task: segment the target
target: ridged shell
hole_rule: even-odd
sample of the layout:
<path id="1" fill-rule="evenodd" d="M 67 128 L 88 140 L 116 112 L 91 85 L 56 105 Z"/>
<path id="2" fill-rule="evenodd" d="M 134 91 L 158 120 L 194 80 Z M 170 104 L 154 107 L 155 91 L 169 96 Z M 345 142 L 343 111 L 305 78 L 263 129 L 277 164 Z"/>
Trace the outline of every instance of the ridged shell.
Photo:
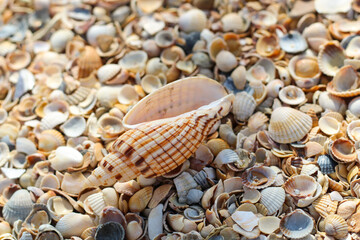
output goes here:
<path id="1" fill-rule="evenodd" d="M 337 41 L 330 41 L 320 47 L 320 51 L 318 55 L 318 61 L 319 67 L 323 73 L 329 76 L 335 76 L 335 75 L 344 64 L 344 61 L 346 58 L 344 51 Z"/>
<path id="2" fill-rule="evenodd" d="M 315 192 L 317 189 L 317 185 L 315 180 L 311 176 L 303 175 L 298 175 L 290 178 L 285 182 L 284 187 L 285 191 L 293 197 L 297 199 L 308 197 L 312 196 Z"/>
<path id="3" fill-rule="evenodd" d="M 345 163 L 349 163 L 355 161 L 357 158 L 357 152 L 356 152 L 354 144 L 349 140 L 342 138 L 341 138 L 334 141 L 331 146 L 330 149 L 331 156 L 337 161 Z"/>
<path id="4" fill-rule="evenodd" d="M 346 222 L 342 217 L 338 215 L 332 214 L 333 215 L 328 215 L 324 220 L 325 227 L 325 231 L 327 235 L 335 237 L 337 239 L 345 238 L 348 233 L 348 226 Z"/>
<path id="5" fill-rule="evenodd" d="M 292 53 L 292 54 L 304 51 L 308 48 L 306 40 L 304 38 L 299 32 L 295 31 L 291 31 L 291 32 L 281 37 L 279 42 L 281 49 L 288 53 Z"/>
<path id="6" fill-rule="evenodd" d="M 274 140 L 279 143 L 290 143 L 301 139 L 308 133 L 312 126 L 312 121 L 311 117 L 295 109 L 287 107 L 279 107 L 274 110 L 271 116 L 269 127 L 269 131 L 270 137 Z"/>
<path id="7" fill-rule="evenodd" d="M 347 65 L 339 69 L 337 73 L 335 75 L 333 79 L 327 86 L 327 91 L 332 94 L 339 97 L 351 97 L 356 96 L 360 94 L 359 83 L 359 76 L 356 70 L 351 66 Z"/>
<path id="8" fill-rule="evenodd" d="M 332 200 L 329 194 L 327 194 L 322 196 L 313 202 L 312 205 L 319 214 L 324 218 L 330 214 L 334 214 L 336 211 L 338 204 L 338 202 Z"/>
<path id="9" fill-rule="evenodd" d="M 100 57 L 94 48 L 90 46 L 85 46 L 85 47 L 82 51 L 78 59 L 78 64 L 79 68 L 78 77 L 81 78 L 85 78 L 89 76 L 92 72 L 96 70 L 102 66 L 101 58 Z"/>
<path id="10" fill-rule="evenodd" d="M 330 174 L 335 172 L 335 166 L 338 164 L 332 160 L 328 155 L 320 155 L 317 160 L 317 164 L 319 165 L 320 169 L 323 174 Z"/>
<path id="11" fill-rule="evenodd" d="M 245 92 L 240 92 L 235 95 L 235 99 L 233 105 L 232 111 L 235 116 L 236 119 L 240 121 L 246 121 L 253 113 L 256 107 L 256 102 L 254 98 L 252 96 Z"/>
<path id="12" fill-rule="evenodd" d="M 302 210 L 298 209 L 286 215 L 281 219 L 280 224 L 280 229 L 281 231 L 286 237 L 298 239 L 298 238 L 302 238 L 310 234 L 314 227 L 315 223 L 314 219 Z"/>
<path id="13" fill-rule="evenodd" d="M 264 205 L 266 207 L 268 211 L 268 215 L 272 215 L 273 214 L 281 208 L 285 201 L 285 192 L 283 188 L 281 187 L 269 187 L 261 191 L 261 196 L 260 203 Z"/>
<path id="14" fill-rule="evenodd" d="M 298 105 L 306 101 L 307 100 L 304 93 L 299 87 L 293 86 L 287 86 L 280 90 L 279 95 L 280 100 L 286 104 L 291 105 Z"/>
<path id="15" fill-rule="evenodd" d="M 85 215 L 77 213 L 68 213 L 57 222 L 55 227 L 65 238 L 69 238 L 72 236 L 80 236 L 83 232 L 87 228 L 95 226 L 92 219 L 89 215 Z"/>
<path id="16" fill-rule="evenodd" d="M 21 190 L 16 191 L 7 202 L 3 208 L 2 212 L 4 219 L 12 225 L 16 220 L 25 220 L 25 219 L 31 211 L 34 203 L 31 199 L 31 195 L 28 191 L 24 189 L 19 189 Z"/>
<path id="17" fill-rule="evenodd" d="M 223 116 L 229 112 L 234 96 L 230 95 L 226 96 L 224 88 L 216 82 L 210 79 L 197 77 L 198 78 L 189 78 L 173 82 L 145 97 L 133 108 L 126 115 L 123 120 L 124 126 L 131 129 L 120 136 L 114 143 L 106 156 L 88 179 L 91 185 L 112 184 L 116 181 L 128 181 L 141 174 L 149 178 L 164 174 L 176 168 L 180 165 L 195 152 L 201 143 L 210 132 L 217 121 Z"/>
<path id="18" fill-rule="evenodd" d="M 357 121 L 353 121 L 350 123 L 349 124 L 347 128 L 347 134 L 351 140 L 355 141 L 353 142 L 360 141 L 360 120 L 355 120 Z"/>
<path id="19" fill-rule="evenodd" d="M 242 175 L 243 183 L 246 186 L 250 188 L 259 189 L 265 188 L 273 184 L 275 180 L 276 176 L 276 173 L 272 168 L 263 166 L 258 167 L 256 166 L 246 170 Z"/>
<path id="20" fill-rule="evenodd" d="M 59 132 L 53 129 L 49 129 L 49 130 L 42 131 L 38 136 L 37 134 L 38 144 L 38 150 L 45 152 L 49 152 L 57 149 L 57 147 L 65 145 L 65 140 L 62 134 Z"/>

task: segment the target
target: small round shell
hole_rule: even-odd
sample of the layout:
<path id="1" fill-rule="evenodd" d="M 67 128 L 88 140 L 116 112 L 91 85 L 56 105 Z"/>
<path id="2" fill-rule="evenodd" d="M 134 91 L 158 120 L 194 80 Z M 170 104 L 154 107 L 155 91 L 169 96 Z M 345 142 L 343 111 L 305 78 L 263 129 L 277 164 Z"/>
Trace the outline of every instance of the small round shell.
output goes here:
<path id="1" fill-rule="evenodd" d="M 332 160 L 328 155 L 320 155 L 317 160 L 317 164 L 319 165 L 320 169 L 323 174 L 330 174 L 335 172 L 335 166 L 338 164 Z"/>
<path id="2" fill-rule="evenodd" d="M 191 9 L 185 13 L 180 16 L 179 21 L 179 28 L 188 33 L 191 32 L 200 32 L 206 27 L 207 19 L 207 18 L 204 12 L 198 9 Z"/>
<path id="3" fill-rule="evenodd" d="M 235 13 L 228 13 L 221 18 L 222 26 L 224 32 L 230 32 L 241 33 L 246 31 L 250 24 L 250 21 L 242 16 L 242 15 Z"/>
<path id="4" fill-rule="evenodd" d="M 281 219 L 280 224 L 280 229 L 281 231 L 286 237 L 298 239 L 296 238 L 302 238 L 310 234 L 314 227 L 315 222 L 313 218 L 303 211 L 303 210 L 298 209 L 286 215 Z"/>
<path id="5" fill-rule="evenodd" d="M 131 72 L 136 74 L 138 72 L 144 72 L 146 65 L 147 60 L 148 62 L 148 57 L 145 51 L 138 50 L 136 51 L 132 51 L 126 54 L 123 58 L 119 60 L 118 64 L 123 68 Z"/>
<path id="6" fill-rule="evenodd" d="M 339 69 L 337 73 L 335 75 L 333 79 L 327 86 L 327 91 L 332 94 L 336 96 L 343 97 L 352 97 L 360 94 L 359 83 L 359 76 L 356 70 L 351 66 L 347 65 Z"/>
<path id="7" fill-rule="evenodd" d="M 290 143 L 301 139 L 308 133 L 312 126 L 312 121 L 311 117 L 295 109 L 287 107 L 279 107 L 274 110 L 271 116 L 269 127 L 269 133 L 271 138 L 280 143 Z"/>
<path id="8" fill-rule="evenodd" d="M 335 75 L 344 64 L 344 61 L 346 58 L 345 52 L 337 41 L 331 41 L 319 47 L 321 48 L 320 49 L 318 56 L 318 61 L 319 67 L 323 73 L 329 76 L 335 76 Z"/>
<path id="9" fill-rule="evenodd" d="M 288 66 L 289 72 L 293 79 L 294 79 L 297 86 L 303 88 L 310 88 L 318 84 L 318 83 L 320 79 L 321 72 L 316 58 L 315 57 L 307 56 L 299 56 L 301 55 L 292 57 L 290 61 Z"/>
<path id="10" fill-rule="evenodd" d="M 347 129 L 347 133 L 350 139 L 354 141 L 354 142 L 359 141 L 360 141 L 360 120 L 355 120 L 357 121 L 353 121 L 348 125 Z"/>
<path id="11" fill-rule="evenodd" d="M 73 236 L 80 236 L 83 232 L 87 228 L 95 226 L 92 219 L 89 215 L 85 215 L 77 213 L 68 213 L 59 220 L 56 224 L 56 228 L 65 238 L 69 238 Z"/>
<path id="12" fill-rule="evenodd" d="M 25 68 L 29 65 L 31 61 L 31 54 L 25 51 L 17 50 L 16 51 L 9 53 L 6 57 L 7 65 L 10 69 L 15 71 L 18 70 Z"/>
<path id="13" fill-rule="evenodd" d="M 256 81 L 262 81 L 263 83 L 267 83 L 271 81 L 275 78 L 275 66 L 273 62 L 269 59 L 265 58 L 259 60 L 256 64 L 249 68 L 247 72 L 246 73 L 246 78 L 249 82 Z"/>
<path id="14" fill-rule="evenodd" d="M 328 135 L 333 135 L 339 132 L 341 125 L 341 123 L 334 118 L 329 116 L 324 116 L 319 119 L 319 124 L 318 122 L 321 131 Z"/>
<path id="15" fill-rule="evenodd" d="M 315 10 L 319 13 L 324 14 L 345 13 L 349 11 L 351 8 L 351 0 L 339 0 L 331 4 L 325 0 L 315 0 L 314 2 L 315 6 Z"/>
<path id="16" fill-rule="evenodd" d="M 259 189 L 265 188 L 273 184 L 275 180 L 276 176 L 276 173 L 272 168 L 263 166 L 258 167 L 254 167 L 250 168 L 245 171 L 242 176 L 243 182 L 244 185 L 250 188 Z"/>
<path id="17" fill-rule="evenodd" d="M 216 56 L 219 55 L 217 54 L 223 50 L 228 50 L 228 47 L 225 41 L 221 38 L 217 37 L 217 38 L 212 39 L 210 43 L 208 45 L 208 50 L 210 58 L 214 61 L 216 60 Z"/>
<path id="18" fill-rule="evenodd" d="M 299 32 L 295 31 L 291 31 L 291 32 L 281 37 L 279 42 L 281 49 L 288 53 L 292 53 L 292 54 L 304 51 L 308 48 L 306 41 L 302 35 Z"/>
<path id="19" fill-rule="evenodd" d="M 60 127 L 63 132 L 64 132 L 66 136 L 71 137 L 77 137 L 81 135 L 85 131 L 86 127 L 86 121 L 83 117 L 79 116 L 75 116 L 69 119 Z"/>
<path id="20" fill-rule="evenodd" d="M 357 98 L 353 98 L 350 102 L 348 107 L 350 112 L 356 116 L 356 117 L 360 117 L 360 97 L 355 97 Z"/>
<path id="21" fill-rule="evenodd" d="M 80 167 L 83 163 L 83 157 L 81 153 L 77 150 L 71 147 L 63 146 L 61 146 L 57 148 L 55 152 L 54 152 L 49 156 L 49 160 L 53 169 L 60 171 L 65 170 L 70 167 Z"/>
<path id="22" fill-rule="evenodd" d="M 299 88 L 295 86 L 287 86 L 280 90 L 279 95 L 280 100 L 286 104 L 291 105 L 298 105 L 306 101 L 306 98 L 304 92 Z"/>
<path id="23" fill-rule="evenodd" d="M 347 109 L 347 106 L 345 102 L 342 98 L 332 95 L 328 92 L 321 92 L 318 101 L 320 106 L 325 110 L 328 110 L 326 109 L 336 112 L 338 112 L 343 115 Z M 349 107 L 350 111 L 352 110 Z"/>
<path id="24" fill-rule="evenodd" d="M 237 65 L 237 61 L 235 57 L 231 52 L 224 50 L 223 50 L 219 52 L 216 57 L 216 64 L 219 69 L 224 72 L 229 72 L 234 69 Z"/>

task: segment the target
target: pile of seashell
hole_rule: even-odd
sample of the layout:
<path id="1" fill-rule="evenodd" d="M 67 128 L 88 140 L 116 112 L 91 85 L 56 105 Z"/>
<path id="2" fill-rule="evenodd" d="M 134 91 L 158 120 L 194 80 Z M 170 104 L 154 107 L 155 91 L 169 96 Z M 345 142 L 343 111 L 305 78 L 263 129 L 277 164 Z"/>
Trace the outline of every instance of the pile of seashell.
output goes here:
<path id="1" fill-rule="evenodd" d="M 58 1 L 42 0 L 0 0 L 0 240 L 62 240 L 149 239 L 160 240 L 205 239 L 209 240 L 246 239 L 270 240 L 291 239 L 339 239 L 360 240 L 360 19 L 360 0 L 111 0 Z"/>

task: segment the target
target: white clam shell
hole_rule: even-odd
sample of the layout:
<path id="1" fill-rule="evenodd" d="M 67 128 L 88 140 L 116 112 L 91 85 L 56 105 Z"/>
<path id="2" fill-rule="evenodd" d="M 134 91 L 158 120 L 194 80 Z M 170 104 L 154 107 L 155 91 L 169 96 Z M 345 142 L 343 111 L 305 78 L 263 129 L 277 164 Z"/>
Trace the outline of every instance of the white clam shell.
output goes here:
<path id="1" fill-rule="evenodd" d="M 53 157 L 49 157 L 50 163 L 51 163 L 51 167 L 58 171 L 66 170 L 67 168 L 72 167 L 78 167 L 82 165 L 83 163 L 83 157 L 81 153 L 77 150 L 71 147 L 63 146 L 59 146 L 56 150 Z"/>
<path id="2" fill-rule="evenodd" d="M 345 13 L 349 11 L 351 8 L 351 0 L 345 0 L 331 1 L 331 2 L 324 0 L 316 0 L 314 1 L 315 5 L 315 8 L 318 13 L 327 14 L 341 13 Z"/>
<path id="3" fill-rule="evenodd" d="M 353 98 L 350 102 L 348 108 L 352 114 L 353 114 L 357 117 L 360 117 L 360 97 L 355 97 L 357 98 Z"/>
<path id="4" fill-rule="evenodd" d="M 256 102 L 254 98 L 252 96 L 245 92 L 240 92 L 235 95 L 235 99 L 233 105 L 232 111 L 235 116 L 236 119 L 240 121 L 246 121 L 253 113 L 256 107 Z"/>
<path id="5" fill-rule="evenodd" d="M 104 65 L 97 70 L 97 76 L 100 82 L 103 83 L 104 83 L 109 80 L 116 76 L 116 74 L 118 74 L 121 69 L 121 66 L 117 64 L 108 64 Z"/>
<path id="6" fill-rule="evenodd" d="M 306 40 L 304 38 L 299 32 L 295 31 L 291 31 L 291 32 L 287 34 L 280 38 L 280 42 L 279 42 L 281 49 L 288 53 L 296 53 L 300 52 L 305 51 L 308 47 Z"/>
<path id="7" fill-rule="evenodd" d="M 51 35 L 50 40 L 51 48 L 57 52 L 63 52 L 65 49 L 67 42 L 71 40 L 74 36 L 74 34 L 71 30 L 65 29 L 60 29 Z"/>
<path id="8" fill-rule="evenodd" d="M 68 213 L 60 219 L 57 223 L 55 227 L 65 238 L 69 238 L 73 236 L 80 236 L 83 232 L 87 228 L 95 226 L 93 222 L 93 221 L 89 215 L 85 215 L 77 213 Z"/>
<path id="9" fill-rule="evenodd" d="M 267 209 L 268 211 L 268 215 L 272 215 L 273 214 L 281 208 L 285 201 L 285 192 L 283 188 L 281 187 L 270 187 L 261 191 L 261 196 L 260 203 L 264 205 Z"/>
<path id="10" fill-rule="evenodd" d="M 115 27 L 111 24 L 107 25 L 94 25 L 89 28 L 86 34 L 87 39 L 90 44 L 94 46 L 96 46 L 97 43 L 96 38 L 100 35 L 109 35 L 114 37 L 116 33 L 116 31 Z"/>
<path id="11" fill-rule="evenodd" d="M 20 137 L 16 139 L 16 149 L 18 152 L 25 153 L 27 155 L 29 155 L 37 152 L 37 151 L 36 147 L 34 143 L 28 139 L 23 137 Z"/>
<path id="12" fill-rule="evenodd" d="M 291 105 L 298 105 L 306 101 L 305 93 L 299 87 L 293 86 L 287 86 L 280 90 L 279 95 L 280 100 L 285 103 Z"/>
<path id="13" fill-rule="evenodd" d="M 126 85 L 123 85 L 119 92 L 117 99 L 122 104 L 126 104 L 126 105 L 135 103 L 139 100 L 139 96 L 135 89 L 133 85 L 128 84 L 124 84 Z"/>
<path id="14" fill-rule="evenodd" d="M 119 60 L 118 64 L 123 68 L 127 70 L 136 74 L 138 72 L 142 72 L 144 71 L 146 66 L 146 62 L 148 61 L 148 57 L 145 51 L 138 50 L 136 51 L 132 51 L 127 54 L 121 59 Z"/>
<path id="15" fill-rule="evenodd" d="M 77 137 L 81 135 L 85 131 L 86 127 L 86 120 L 81 116 L 76 116 L 69 119 L 61 126 L 61 130 L 65 133 L 66 136 L 71 137 Z"/>
<path id="16" fill-rule="evenodd" d="M 181 15 L 179 19 L 179 23 L 180 29 L 181 29 L 186 32 L 195 32 L 193 31 L 199 32 L 203 30 L 206 26 L 207 18 L 204 12 L 198 9 L 192 9 Z"/>
<path id="17" fill-rule="evenodd" d="M 329 94 L 331 93 L 325 92 L 321 92 L 318 100 L 320 106 L 325 110 L 327 109 L 336 112 L 338 112 L 343 115 L 347 109 L 347 107 L 345 101 L 339 97 Z"/>

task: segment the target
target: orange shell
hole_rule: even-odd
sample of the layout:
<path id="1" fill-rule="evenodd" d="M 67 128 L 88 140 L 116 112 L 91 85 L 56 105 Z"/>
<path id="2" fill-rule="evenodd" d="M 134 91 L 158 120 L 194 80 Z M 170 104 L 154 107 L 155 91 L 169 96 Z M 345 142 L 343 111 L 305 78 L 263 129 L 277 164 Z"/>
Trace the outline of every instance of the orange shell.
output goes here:
<path id="1" fill-rule="evenodd" d="M 85 46 L 85 47 L 82 51 L 78 59 L 78 68 L 79 66 L 78 74 L 78 78 L 83 78 L 87 77 L 95 70 L 96 70 L 102 66 L 102 62 L 100 57 L 94 48 L 90 46 Z"/>

